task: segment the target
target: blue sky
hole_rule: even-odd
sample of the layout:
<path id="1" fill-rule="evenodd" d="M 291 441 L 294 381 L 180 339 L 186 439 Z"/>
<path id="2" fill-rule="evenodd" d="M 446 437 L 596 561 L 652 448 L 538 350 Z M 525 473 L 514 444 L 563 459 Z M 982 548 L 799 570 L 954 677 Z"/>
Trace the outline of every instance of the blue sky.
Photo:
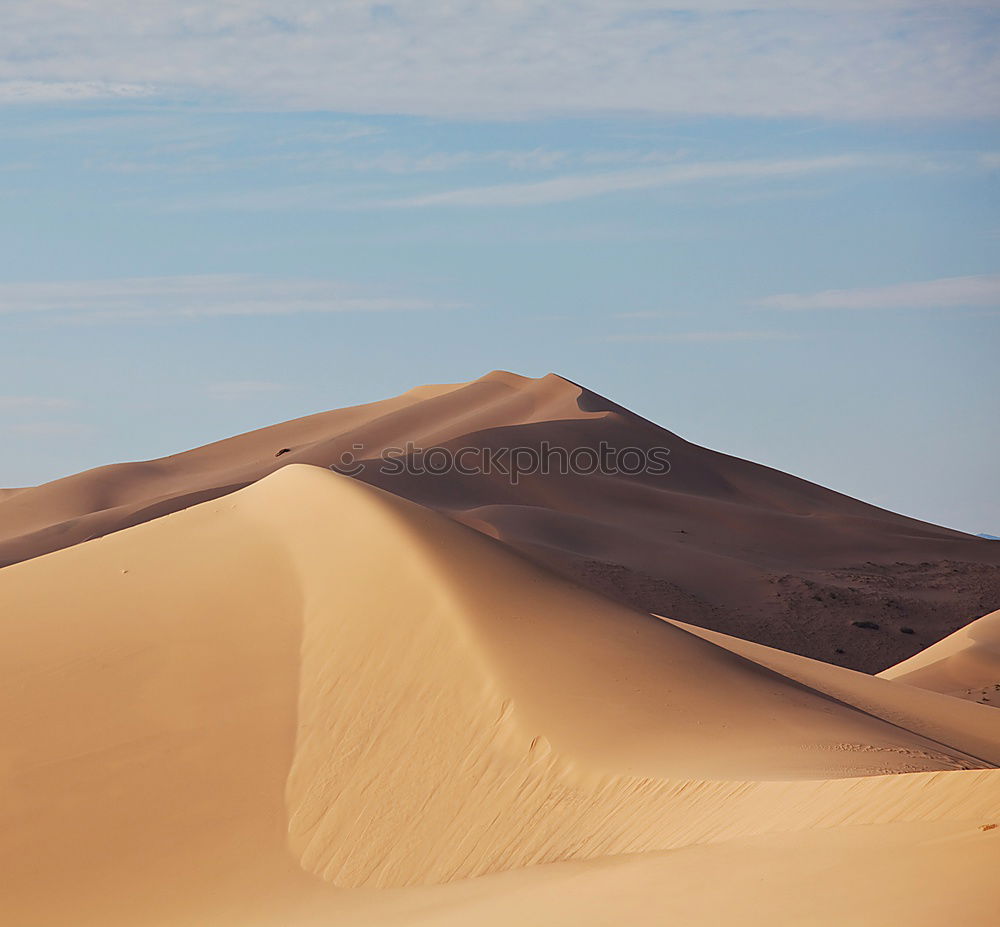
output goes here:
<path id="1" fill-rule="evenodd" d="M 693 441 L 772 465 L 895 510 L 973 532 L 999 533 L 1000 305 L 1000 56 L 996 13 L 984 2 L 921 3 L 904 0 L 740 4 L 719 0 L 664 5 L 617 0 L 386 3 L 249 0 L 218 2 L 7 0 L 0 48 L 0 486 L 32 484 L 102 463 L 161 455 L 286 418 L 390 395 L 420 383 L 466 380 L 498 367 L 536 376 L 553 370 L 611 397 Z"/>

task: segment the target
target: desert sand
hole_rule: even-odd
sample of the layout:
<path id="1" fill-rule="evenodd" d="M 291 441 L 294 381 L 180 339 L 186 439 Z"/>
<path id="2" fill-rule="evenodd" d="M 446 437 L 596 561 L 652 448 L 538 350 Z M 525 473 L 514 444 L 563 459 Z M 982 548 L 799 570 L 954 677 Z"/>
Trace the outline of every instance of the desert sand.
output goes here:
<path id="1" fill-rule="evenodd" d="M 312 417 L 159 461 L 90 472 L 0 498 L 9 565 L 0 570 L 0 774 L 0 923 L 19 925 L 208 925 L 261 927 L 331 925 L 890 924 L 995 924 L 1000 831 L 1000 711 L 957 695 L 996 674 L 995 613 L 878 677 L 781 649 L 606 596 L 537 552 L 544 544 L 581 554 L 605 526 L 612 540 L 637 520 L 625 481 L 591 492 L 590 510 L 572 481 L 552 500 L 540 485 L 490 486 L 500 512 L 470 505 L 486 489 L 439 477 L 435 505 L 415 497 L 432 491 L 419 480 L 396 492 L 313 465 L 339 452 L 335 430 L 378 446 L 423 423 L 408 440 L 434 442 L 537 424 L 570 440 L 581 422 L 641 427 L 558 378 L 520 384 L 496 377 L 466 385 L 428 388 L 382 404 Z M 874 533 L 865 550 L 947 550 L 954 563 L 991 565 L 974 539 L 888 514 L 770 470 L 725 459 L 727 482 L 708 469 L 698 490 L 637 486 L 636 510 L 659 493 L 670 496 L 641 529 L 643 537 L 684 505 L 707 501 L 699 532 L 718 528 L 720 507 L 730 504 L 732 532 L 749 531 L 758 516 L 774 557 L 793 524 L 823 522 L 794 505 L 844 507 L 811 537 L 826 544 Z M 531 544 L 505 533 L 521 508 L 541 509 L 580 533 L 543 532 L 533 511 Z M 710 564 L 707 535 L 685 564 Z M 496 401 L 469 403 L 467 391 L 485 389 Z M 634 556 L 638 533 L 615 557 Z M 733 566 L 740 589 L 746 558 Z"/>
<path id="2" fill-rule="evenodd" d="M 978 619 L 922 652 L 880 673 L 880 677 L 990 705 L 1000 706 L 1000 611 L 995 611 Z"/>
<path id="3" fill-rule="evenodd" d="M 468 383 L 421 387 L 389 400 L 308 416 L 160 459 L 99 468 L 0 497 L 0 565 L 13 563 L 125 528 L 233 492 L 292 462 L 329 467 L 351 452 L 369 464 L 358 477 L 498 538 L 512 548 L 624 604 L 817 659 L 872 673 L 892 667 L 997 607 L 1000 597 L 1000 544 L 894 514 L 773 469 L 699 447 L 591 391 L 554 374 L 533 379 L 498 370 Z M 514 486 L 500 473 L 444 478 L 432 474 L 383 475 L 375 464 L 382 450 L 412 443 L 418 448 L 539 447 L 542 441 L 567 448 L 669 448 L 670 474 L 658 476 L 531 474 Z"/>

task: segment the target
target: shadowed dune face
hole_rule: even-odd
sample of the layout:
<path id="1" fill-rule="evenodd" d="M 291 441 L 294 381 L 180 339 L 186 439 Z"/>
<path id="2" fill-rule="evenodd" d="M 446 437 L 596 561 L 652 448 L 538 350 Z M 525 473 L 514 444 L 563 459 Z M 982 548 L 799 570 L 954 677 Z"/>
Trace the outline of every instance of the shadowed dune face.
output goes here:
<path id="1" fill-rule="evenodd" d="M 605 857 L 689 848 L 695 855 L 722 844 L 721 860 L 759 851 L 777 860 L 814 844 L 819 859 L 868 830 L 860 849 L 892 845 L 901 827 L 916 842 L 956 838 L 963 853 L 981 852 L 978 828 L 1000 818 L 1000 795 L 991 710 L 929 692 L 908 711 L 896 699 L 905 686 L 699 634 L 604 599 L 551 573 L 494 540 L 397 496 L 317 467 L 291 466 L 243 490 L 161 519 L 0 570 L 5 646 L 0 651 L 0 765 L 4 778 L 0 826 L 0 868 L 9 880 L 0 902 L 0 922 L 22 925 L 247 925 L 419 923 L 431 906 L 471 897 L 463 882 L 445 896 L 410 888 L 560 861 L 592 862 L 599 880 L 610 877 Z M 681 878 L 690 857 L 667 857 L 666 879 Z M 529 876 L 524 889 L 544 895 L 549 889 Z M 983 877 L 973 864 L 973 888 L 981 894 Z"/>
<path id="2" fill-rule="evenodd" d="M 522 553 L 626 604 L 812 657 L 872 672 L 910 656 L 1000 603 L 1000 545 L 895 515 L 782 473 L 693 445 L 594 393 L 552 374 L 536 380 L 498 371 L 471 383 L 419 388 L 394 399 L 310 416 L 158 460 L 106 467 L 0 497 L 0 563 L 14 563 L 140 523 L 237 490 L 290 463 L 337 465 L 350 453 L 365 465 L 357 478 L 437 510 L 498 539 Z M 669 449 L 670 473 L 626 475 L 523 474 L 515 487 L 506 474 L 388 474 L 379 470 L 379 454 L 411 443 L 416 448 L 478 449 L 559 447 Z"/>

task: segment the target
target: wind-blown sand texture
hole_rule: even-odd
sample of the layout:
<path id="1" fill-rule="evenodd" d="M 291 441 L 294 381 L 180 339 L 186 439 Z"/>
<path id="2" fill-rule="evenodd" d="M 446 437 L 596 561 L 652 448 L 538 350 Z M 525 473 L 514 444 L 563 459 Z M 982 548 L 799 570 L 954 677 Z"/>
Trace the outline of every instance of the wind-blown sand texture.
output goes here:
<path id="1" fill-rule="evenodd" d="M 932 923 L 947 876 L 950 911 L 968 923 L 987 923 L 996 909 L 995 864 L 1000 846 L 1000 751 L 994 710 L 941 695 L 677 626 L 612 602 L 549 572 L 490 538 L 397 496 L 315 467 L 293 465 L 224 498 L 0 570 L 3 809 L 0 821 L 1 922 L 22 925 L 617 923 L 624 903 L 630 923 L 863 922 Z M 860 893 L 841 897 L 862 873 Z"/>

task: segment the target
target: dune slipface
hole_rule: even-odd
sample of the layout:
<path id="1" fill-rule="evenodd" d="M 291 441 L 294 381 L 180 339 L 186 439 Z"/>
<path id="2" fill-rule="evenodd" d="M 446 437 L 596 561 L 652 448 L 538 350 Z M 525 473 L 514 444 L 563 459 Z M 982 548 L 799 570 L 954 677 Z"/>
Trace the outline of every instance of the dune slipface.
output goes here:
<path id="1" fill-rule="evenodd" d="M 13 924 L 302 925 L 510 923 L 580 924 L 688 922 L 939 923 L 942 915 L 984 925 L 995 910 L 995 861 L 1000 838 L 1000 748 L 993 709 L 661 619 L 605 598 L 445 515 L 368 484 L 312 466 L 291 464 L 239 491 L 0 570 L 5 647 L 0 651 L 0 764 L 4 777 L 0 843 L 0 921 Z M 867 873 L 847 899 L 829 880 L 856 880 Z M 718 892 L 720 872 L 732 892 Z"/>
<path id="2" fill-rule="evenodd" d="M 885 511 L 783 473 L 694 445 L 586 389 L 552 374 L 536 380 L 498 371 L 470 383 L 425 387 L 381 402 L 309 416 L 157 460 L 110 466 L 0 496 L 0 564 L 14 563 L 129 527 L 237 490 L 292 462 L 330 467 L 353 453 L 365 466 L 356 478 L 417 502 L 498 539 L 515 550 L 625 604 L 691 624 L 866 672 L 878 672 L 915 654 L 1000 604 L 1000 545 Z M 669 473 L 524 473 L 515 486 L 508 473 L 384 473 L 378 464 L 383 450 L 411 446 L 410 462 L 421 463 L 430 448 L 471 449 L 475 454 L 520 447 L 537 450 L 547 445 L 584 451 L 663 448 L 669 451 Z"/>

